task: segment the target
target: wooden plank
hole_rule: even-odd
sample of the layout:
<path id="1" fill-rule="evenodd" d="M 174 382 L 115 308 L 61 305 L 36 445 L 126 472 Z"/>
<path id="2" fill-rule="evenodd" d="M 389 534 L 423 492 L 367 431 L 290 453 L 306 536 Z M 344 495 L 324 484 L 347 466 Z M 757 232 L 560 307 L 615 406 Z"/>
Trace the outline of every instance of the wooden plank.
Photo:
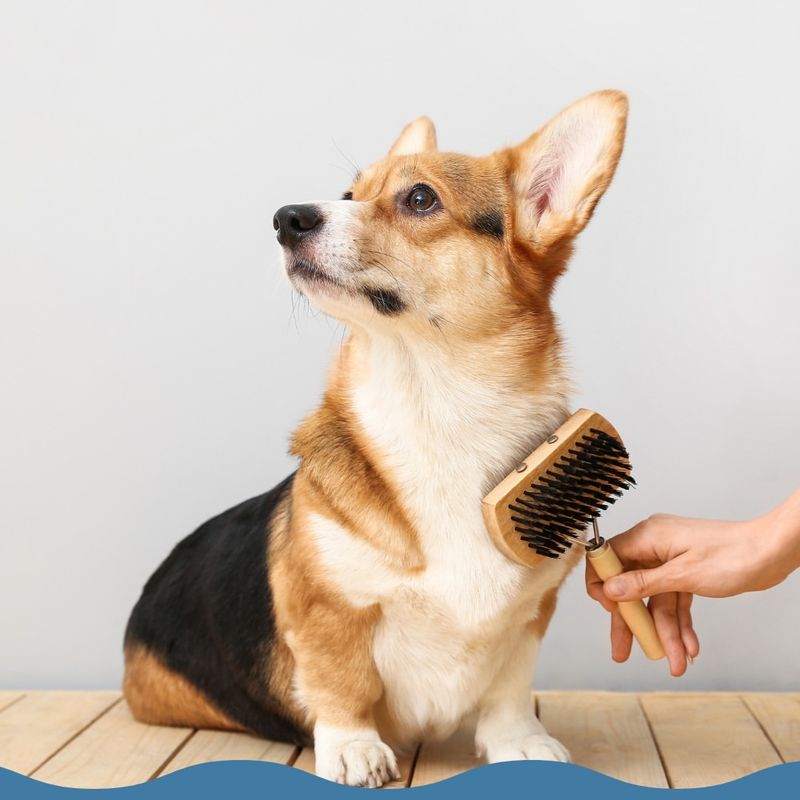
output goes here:
<path id="1" fill-rule="evenodd" d="M 197 764 L 229 760 L 251 760 L 287 764 L 294 758 L 299 749 L 293 745 L 266 740 L 249 734 L 207 730 L 198 730 L 178 752 L 160 774 L 164 775 Z"/>
<path id="2" fill-rule="evenodd" d="M 772 694 L 761 693 L 744 695 L 743 699 L 762 727 L 782 758 L 786 762 L 800 761 L 800 694 Z"/>
<path id="3" fill-rule="evenodd" d="M 313 748 L 303 748 L 295 760 L 293 764 L 294 767 L 310 774 L 315 774 L 315 761 Z"/>
<path id="4" fill-rule="evenodd" d="M 8 707 L 23 696 L 23 692 L 5 691 L 0 691 L 0 711 Z"/>
<path id="5" fill-rule="evenodd" d="M 539 717 L 549 734 L 561 741 L 570 752 L 574 763 L 633 784 L 663 788 L 669 786 L 645 716 L 635 695 L 603 693 L 554 693 L 540 696 L 538 700 Z"/>
<path id="6" fill-rule="evenodd" d="M 539 694 L 539 713 L 549 732 L 566 744 L 577 763 L 636 784 L 663 787 L 669 782 L 676 787 L 704 786 L 728 781 L 781 761 L 800 761 L 800 694 L 716 694 L 660 693 L 637 696 L 617 693 L 544 693 Z M 218 760 L 247 759 L 287 763 L 313 773 L 313 750 L 302 750 L 244 734 L 146 726 L 135 722 L 117 692 L 40 692 L 0 691 L 0 765 L 51 783 L 74 786 L 97 787 L 137 784 L 160 772 L 169 773 L 193 764 Z M 399 759 L 403 778 L 391 786 L 420 786 L 439 781 L 482 763 L 474 754 L 473 727 L 470 721 L 447 742 L 426 744 L 420 749 L 415 769 L 413 756 Z"/>
<path id="7" fill-rule="evenodd" d="M 668 694 L 643 694 L 640 699 L 655 738 L 670 785 L 676 788 L 687 788 L 714 785 L 730 781 L 781 762 L 780 758 L 741 698 L 729 695 L 711 696 L 672 696 Z"/>
<path id="8" fill-rule="evenodd" d="M 192 729 L 146 725 L 134 720 L 125 701 L 118 703 L 32 774 L 36 779 L 63 786 L 90 788 L 100 788 L 131 785 L 150 780 L 192 734 Z"/>
<path id="9" fill-rule="evenodd" d="M 398 753 L 397 758 L 398 768 L 402 778 L 390 782 L 384 785 L 384 788 L 404 788 L 409 786 L 412 776 L 412 772 L 417 748 L 413 748 L 409 753 Z M 294 767 L 311 774 L 315 774 L 315 765 L 314 752 L 313 748 L 304 748 L 293 763 Z"/>
<path id="10" fill-rule="evenodd" d="M 475 722 L 473 718 L 465 722 L 449 739 L 442 742 L 423 743 L 420 748 L 410 785 L 414 787 L 434 783 L 486 763 L 476 755 L 474 740 Z"/>
<path id="11" fill-rule="evenodd" d="M 29 692 L 23 697 L 5 708 L 0 715 L 0 766 L 24 774 L 29 774 L 35 770 L 55 752 L 83 730 L 120 698 L 120 693 L 112 691 L 93 692 Z"/>

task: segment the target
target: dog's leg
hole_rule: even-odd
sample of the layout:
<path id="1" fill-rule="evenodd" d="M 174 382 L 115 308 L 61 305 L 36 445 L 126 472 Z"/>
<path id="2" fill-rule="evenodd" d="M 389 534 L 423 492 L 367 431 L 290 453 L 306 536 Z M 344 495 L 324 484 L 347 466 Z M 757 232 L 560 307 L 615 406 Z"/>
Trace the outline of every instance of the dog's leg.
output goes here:
<path id="1" fill-rule="evenodd" d="M 371 644 L 374 627 L 373 612 L 318 604 L 311 609 L 301 629 L 290 637 L 297 670 L 297 688 L 301 701 L 310 711 L 314 719 L 314 744 L 317 775 L 336 782 L 356 786 L 379 787 L 390 780 L 399 778 L 395 755 L 381 739 L 375 723 L 374 706 L 382 694 L 382 685 L 371 655 Z"/>
<path id="2" fill-rule="evenodd" d="M 353 786 L 380 787 L 390 780 L 400 778 L 394 753 L 381 739 L 373 723 L 368 722 L 362 727 L 356 727 L 357 721 L 352 721 L 345 725 L 329 723 L 318 719 L 314 727 L 316 774 L 329 780 Z"/>
<path id="3" fill-rule="evenodd" d="M 560 742 L 550 736 L 535 715 L 531 701 L 530 684 L 538 652 L 540 636 L 528 625 L 523 630 L 517 645 L 512 651 L 489 689 L 480 700 L 475 739 L 478 753 L 486 756 L 489 763 L 518 760 L 529 760 L 570 761 L 569 754 Z"/>

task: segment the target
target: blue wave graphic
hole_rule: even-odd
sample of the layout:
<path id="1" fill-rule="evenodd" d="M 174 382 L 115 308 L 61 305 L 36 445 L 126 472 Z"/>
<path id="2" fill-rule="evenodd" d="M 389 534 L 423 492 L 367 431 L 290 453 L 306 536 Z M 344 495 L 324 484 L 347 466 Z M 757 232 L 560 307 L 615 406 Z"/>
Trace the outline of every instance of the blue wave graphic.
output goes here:
<path id="1" fill-rule="evenodd" d="M 800 762 L 775 766 L 723 785 L 694 789 L 655 789 L 628 784 L 579 766 L 550 762 L 510 762 L 479 767 L 436 784 L 405 790 L 403 796 L 415 800 L 481 800 L 494 797 L 511 800 L 580 798 L 584 800 L 666 800 L 666 795 L 687 795 L 690 800 L 739 800 L 762 797 L 771 800 L 796 800 L 800 795 Z M 376 790 L 340 786 L 284 765 L 251 761 L 224 761 L 193 766 L 143 784 L 111 789 L 78 789 L 54 786 L 0 767 L 0 799 L 5 800 L 170 800 L 181 798 L 217 800 L 271 800 L 275 798 L 338 798 Z"/>

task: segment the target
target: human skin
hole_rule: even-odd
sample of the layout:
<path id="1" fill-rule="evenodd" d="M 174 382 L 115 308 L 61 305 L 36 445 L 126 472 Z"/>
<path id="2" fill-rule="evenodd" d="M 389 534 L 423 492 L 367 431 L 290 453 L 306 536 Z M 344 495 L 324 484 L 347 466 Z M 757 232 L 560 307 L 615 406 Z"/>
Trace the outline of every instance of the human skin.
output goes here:
<path id="1" fill-rule="evenodd" d="M 761 517 L 742 521 L 696 519 L 657 513 L 609 541 L 625 568 L 625 573 L 603 583 L 587 559 L 586 584 L 588 594 L 611 613 L 611 636 L 612 658 L 618 662 L 626 661 L 631 651 L 632 636 L 617 610 L 616 602 L 650 597 L 649 607 L 668 659 L 671 675 L 678 677 L 686 672 L 687 664 L 699 654 L 700 645 L 692 623 L 691 608 L 693 596 L 726 597 L 752 591 L 762 591 L 778 584 L 800 566 L 800 489 L 774 509 Z"/>

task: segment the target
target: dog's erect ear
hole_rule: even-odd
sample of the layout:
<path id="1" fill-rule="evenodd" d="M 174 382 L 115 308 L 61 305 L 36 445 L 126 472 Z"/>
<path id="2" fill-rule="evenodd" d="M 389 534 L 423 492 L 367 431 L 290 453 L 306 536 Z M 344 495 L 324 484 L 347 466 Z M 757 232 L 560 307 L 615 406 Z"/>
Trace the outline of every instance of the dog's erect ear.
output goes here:
<path id="1" fill-rule="evenodd" d="M 433 151 L 437 150 L 436 132 L 432 121 L 427 116 L 418 118 L 406 125 L 388 153 L 389 157 L 414 154 Z"/>
<path id="2" fill-rule="evenodd" d="M 566 236 L 574 236 L 582 230 L 590 218 L 595 206 L 611 181 L 622 150 L 628 109 L 627 97 L 620 91 L 607 90 L 594 93 L 570 105 L 524 142 L 511 150 L 512 189 L 515 196 L 516 229 L 522 237 L 530 241 L 535 249 L 546 248 Z"/>

